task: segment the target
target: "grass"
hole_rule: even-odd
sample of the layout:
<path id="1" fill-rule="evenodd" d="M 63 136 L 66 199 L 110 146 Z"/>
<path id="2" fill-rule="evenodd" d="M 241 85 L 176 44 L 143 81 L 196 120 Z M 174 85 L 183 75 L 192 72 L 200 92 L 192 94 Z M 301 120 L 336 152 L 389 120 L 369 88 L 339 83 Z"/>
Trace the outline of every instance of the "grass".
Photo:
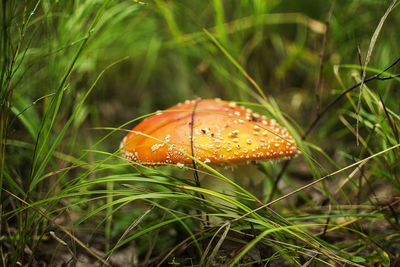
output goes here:
<path id="1" fill-rule="evenodd" d="M 400 208 L 400 133 L 398 26 L 400 20 L 397 1 L 163 1 L 19 1 L 1 1 L 0 71 L 0 168 L 1 205 L 0 266 L 50 266 L 88 264 L 96 266 L 338 266 L 397 266 L 400 260 L 399 212 Z M 264 162 L 231 170 L 198 163 L 202 187 L 195 186 L 192 168 L 172 166 L 150 168 L 125 160 L 119 150 L 119 143 L 133 125 L 160 109 L 197 97 L 233 100 L 275 119 L 292 133 L 302 154 L 288 161 Z"/>

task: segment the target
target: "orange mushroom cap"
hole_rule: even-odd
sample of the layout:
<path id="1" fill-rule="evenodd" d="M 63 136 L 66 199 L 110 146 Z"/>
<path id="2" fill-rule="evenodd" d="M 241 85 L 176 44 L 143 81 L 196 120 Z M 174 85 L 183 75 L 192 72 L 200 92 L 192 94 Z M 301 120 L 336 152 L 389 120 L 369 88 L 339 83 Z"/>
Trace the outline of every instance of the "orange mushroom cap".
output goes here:
<path id="1" fill-rule="evenodd" d="M 241 106 L 218 99 L 198 99 L 178 104 L 145 119 L 136 126 L 132 130 L 122 141 L 121 148 L 126 158 L 145 165 L 175 164 L 180 165 L 192 163 L 191 155 L 205 163 L 223 163 L 228 164 L 243 161 L 291 157 L 297 154 L 297 148 L 294 140 L 287 130 L 276 123 L 274 119 L 269 119 Z"/>

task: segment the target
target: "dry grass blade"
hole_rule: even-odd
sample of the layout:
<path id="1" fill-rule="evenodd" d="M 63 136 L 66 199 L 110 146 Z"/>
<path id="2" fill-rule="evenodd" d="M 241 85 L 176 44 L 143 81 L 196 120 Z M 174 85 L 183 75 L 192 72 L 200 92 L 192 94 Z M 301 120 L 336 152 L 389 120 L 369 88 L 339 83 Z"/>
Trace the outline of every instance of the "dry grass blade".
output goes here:
<path id="1" fill-rule="evenodd" d="M 85 244 L 71 233 L 68 229 L 63 226 L 59 224 L 58 224 L 44 212 L 38 208 L 34 206 L 33 206 L 24 200 L 20 198 L 14 194 L 3 188 L 4 192 L 5 192 L 22 203 L 28 207 L 32 209 L 49 222 L 51 223 L 59 229 L 77 243 L 78 245 L 92 256 L 102 263 L 107 266 L 110 266 L 98 253 L 93 250 L 85 245 Z"/>
<path id="2" fill-rule="evenodd" d="M 208 258 L 206 263 L 205 266 L 212 266 L 212 262 L 214 259 L 220 248 L 228 233 L 230 229 L 230 225 L 229 223 L 225 223 L 217 230 L 209 242 L 209 243 L 204 252 L 200 261 L 200 266 L 203 266 L 206 259 L 207 258 Z M 214 240 L 220 232 L 220 231 L 225 228 L 224 232 L 222 234 L 217 243 L 214 247 L 210 256 L 207 255 L 210 251 Z"/>
<path id="3" fill-rule="evenodd" d="M 152 210 L 155 207 L 151 207 L 145 211 L 140 217 L 133 222 L 131 224 L 124 232 L 116 243 L 116 246 L 128 235 L 130 231 L 137 227 L 143 220 Z M 111 249 L 110 253 L 109 251 L 109 254 L 105 260 L 105 262 L 108 262 L 114 251 L 114 249 Z M 104 266 L 104 263 L 103 264 Z"/>
<path id="4" fill-rule="evenodd" d="M 392 0 L 392 2 L 380 20 L 380 21 L 374 32 L 370 42 L 365 60 L 364 64 L 363 65 L 361 81 L 360 85 L 360 89 L 357 107 L 357 113 L 358 115 L 361 107 L 361 100 L 362 92 L 366 75 L 366 69 L 370 61 L 376 42 L 384 24 L 388 16 L 395 6 L 397 2 L 397 0 Z M 358 146 L 359 136 L 359 115 L 357 118 L 357 123 L 356 130 L 357 134 L 356 136 L 357 144 Z"/>

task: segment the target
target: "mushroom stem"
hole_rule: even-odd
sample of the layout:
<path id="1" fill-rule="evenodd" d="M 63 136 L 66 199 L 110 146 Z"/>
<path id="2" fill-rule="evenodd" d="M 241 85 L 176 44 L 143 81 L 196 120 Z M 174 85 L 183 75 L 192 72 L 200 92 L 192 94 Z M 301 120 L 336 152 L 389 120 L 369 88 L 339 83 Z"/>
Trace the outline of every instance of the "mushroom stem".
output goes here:
<path id="1" fill-rule="evenodd" d="M 250 163 L 252 164 L 243 164 L 240 166 L 227 166 L 223 167 L 219 166 L 212 166 L 220 173 L 227 178 L 232 179 L 235 183 L 244 188 L 247 188 L 251 194 L 253 194 L 256 199 L 261 202 L 263 201 L 265 192 L 264 191 L 264 183 L 266 178 L 264 173 L 259 170 L 256 164 Z M 216 191 L 220 193 L 231 195 L 235 195 L 235 192 L 239 190 L 231 184 L 228 184 L 227 182 L 210 175 L 204 175 L 201 179 L 203 187 Z M 227 205 L 225 201 L 220 202 Z M 216 198 L 212 198 L 213 200 Z"/>

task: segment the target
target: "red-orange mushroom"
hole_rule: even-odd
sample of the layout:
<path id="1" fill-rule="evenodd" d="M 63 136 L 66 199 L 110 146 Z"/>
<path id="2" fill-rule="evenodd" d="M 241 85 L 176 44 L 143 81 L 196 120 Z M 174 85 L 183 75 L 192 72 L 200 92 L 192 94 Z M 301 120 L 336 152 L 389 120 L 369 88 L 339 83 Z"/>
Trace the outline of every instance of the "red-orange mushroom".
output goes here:
<path id="1" fill-rule="evenodd" d="M 193 163 L 190 155 L 205 163 L 223 163 L 228 164 L 243 161 L 291 157 L 297 154 L 297 149 L 294 140 L 287 130 L 276 123 L 274 119 L 269 119 L 254 112 L 250 109 L 218 99 L 198 99 L 178 104 L 145 119 L 136 126 L 132 130 L 122 141 L 121 148 L 127 159 L 146 165 L 176 164 L 180 165 Z"/>

